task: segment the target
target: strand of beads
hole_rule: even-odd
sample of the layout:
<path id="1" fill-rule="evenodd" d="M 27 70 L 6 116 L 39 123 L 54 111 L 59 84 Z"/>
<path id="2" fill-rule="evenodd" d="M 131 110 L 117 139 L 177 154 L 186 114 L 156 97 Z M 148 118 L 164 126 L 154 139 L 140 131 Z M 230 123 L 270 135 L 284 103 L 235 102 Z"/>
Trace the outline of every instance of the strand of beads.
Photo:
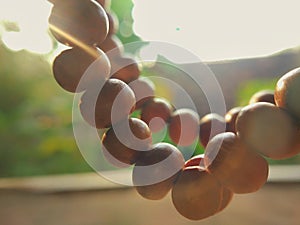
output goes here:
<path id="1" fill-rule="evenodd" d="M 136 61 L 132 58 L 125 56 L 120 42 L 115 34 L 118 24 L 106 1 L 82 0 L 68 0 L 60 1 L 50 0 L 54 5 L 49 20 L 51 32 L 58 41 L 71 47 L 57 56 L 53 63 L 53 73 L 56 80 L 61 87 L 70 92 L 83 92 L 79 106 L 83 119 L 92 126 L 98 129 L 107 129 L 102 138 L 102 146 L 103 154 L 110 163 L 118 167 L 134 165 L 132 179 L 138 193 L 145 198 L 155 200 L 163 198 L 171 189 L 173 204 L 179 213 L 187 218 L 194 220 L 204 219 L 221 211 L 230 203 L 234 193 L 248 193 L 256 191 L 266 182 L 268 175 L 268 164 L 264 156 L 277 159 L 287 158 L 299 153 L 300 149 L 298 138 L 299 132 L 300 110 L 296 100 L 300 95 L 300 69 L 293 70 L 279 80 L 275 92 L 275 100 L 273 104 L 259 102 L 272 100 L 273 94 L 265 93 L 252 97 L 250 106 L 235 108 L 229 111 L 224 118 L 215 114 L 206 115 L 200 121 L 197 113 L 189 109 L 176 109 L 166 100 L 155 97 L 155 86 L 149 79 L 140 77 L 140 69 Z M 177 145 L 188 146 L 198 139 L 206 149 L 204 155 L 195 156 L 185 162 L 182 154 L 175 146 L 165 143 L 152 144 L 152 132 L 160 131 L 167 124 L 171 140 Z M 136 109 L 141 110 L 140 118 L 130 118 L 131 113 Z"/>

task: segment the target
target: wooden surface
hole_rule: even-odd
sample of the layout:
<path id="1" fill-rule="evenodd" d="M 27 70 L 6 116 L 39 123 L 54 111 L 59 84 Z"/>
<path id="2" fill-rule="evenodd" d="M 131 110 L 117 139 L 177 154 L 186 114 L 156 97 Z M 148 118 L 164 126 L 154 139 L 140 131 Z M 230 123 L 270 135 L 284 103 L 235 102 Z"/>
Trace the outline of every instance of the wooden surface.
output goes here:
<path id="1" fill-rule="evenodd" d="M 171 203 L 170 195 L 159 201 L 152 201 L 141 198 L 134 189 L 111 183 L 94 174 L 85 174 L 16 179 L 0 179 L 0 225 L 7 225 L 128 225 L 163 225 L 167 224 L 178 225 L 198 224 L 203 225 L 300 225 L 300 172 L 299 167 L 271 167 L 269 182 L 255 194 L 235 195 L 231 204 L 223 212 L 205 220 L 195 222 L 187 220 L 178 214 Z"/>
<path id="2" fill-rule="evenodd" d="M 256 193 L 243 195 L 236 195 L 230 205 L 223 212 L 205 220 L 195 222 L 185 219 L 176 212 L 171 202 L 170 195 L 163 200 L 157 201 L 144 200 L 136 193 L 134 189 L 117 189 L 109 191 L 96 191 L 47 194 L 39 194 L 28 192 L 20 192 L 4 190 L 0 191 L 0 217 L 1 225 L 163 225 L 167 224 L 178 225 L 190 225 L 194 224 L 205 225 L 300 225 L 300 184 L 286 184 L 268 184 Z"/>

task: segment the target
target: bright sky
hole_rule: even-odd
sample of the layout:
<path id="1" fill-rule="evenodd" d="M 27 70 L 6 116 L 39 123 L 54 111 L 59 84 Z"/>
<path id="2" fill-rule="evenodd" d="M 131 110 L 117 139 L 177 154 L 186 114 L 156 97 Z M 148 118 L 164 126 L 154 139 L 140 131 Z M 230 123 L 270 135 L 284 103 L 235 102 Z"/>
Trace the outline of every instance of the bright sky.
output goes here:
<path id="1" fill-rule="evenodd" d="M 184 0 L 134 0 L 135 6 L 133 14 L 135 19 L 135 32 L 146 40 L 158 40 L 165 41 L 177 44 L 197 54 L 200 59 L 204 61 L 233 58 L 260 56 L 269 54 L 284 49 L 300 45 L 299 13 L 300 5 L 300 0 L 271 1 L 267 0 L 250 0 L 246 1 L 240 0 Z"/>
<path id="2" fill-rule="evenodd" d="M 200 59 L 205 61 L 234 58 L 258 56 L 270 54 L 279 50 L 300 45 L 299 12 L 300 4 L 300 0 L 286 0 L 282 1 L 256 0 L 247 1 L 235 0 L 184 0 L 133 0 L 135 4 L 133 15 L 135 20 L 134 27 L 135 32 L 145 40 L 155 40 L 164 41 L 176 44 L 189 50 L 198 55 Z M 36 52 L 44 53 L 50 50 L 52 46 L 50 40 L 45 31 L 47 30 L 47 20 L 51 6 L 46 0 L 0 0 L 0 20 L 4 19 L 18 22 L 21 30 L 21 33 L 4 33 L 3 38 L 6 45 L 15 50 L 19 50 L 24 48 Z"/>
<path id="3" fill-rule="evenodd" d="M 40 53 L 45 53 L 49 52 L 52 48 L 52 43 L 50 38 L 47 33 L 48 23 L 48 17 L 50 12 L 51 6 L 46 0 L 0 0 L 0 21 L 3 20 L 17 22 L 20 28 L 20 32 L 4 32 L 0 30 L 2 34 L 3 42 L 11 49 L 16 51 L 26 49 L 33 52 Z"/>

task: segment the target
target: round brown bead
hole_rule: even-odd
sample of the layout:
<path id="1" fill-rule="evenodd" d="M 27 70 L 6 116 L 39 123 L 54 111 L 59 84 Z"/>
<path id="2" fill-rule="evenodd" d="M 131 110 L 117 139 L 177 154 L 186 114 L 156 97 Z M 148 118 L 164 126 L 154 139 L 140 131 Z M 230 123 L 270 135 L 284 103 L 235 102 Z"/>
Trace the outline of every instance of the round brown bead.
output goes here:
<path id="1" fill-rule="evenodd" d="M 107 36 L 108 37 L 114 34 L 116 34 L 119 28 L 119 23 L 117 15 L 112 11 L 109 11 L 107 14 L 108 19 L 109 23 L 109 30 Z"/>
<path id="2" fill-rule="evenodd" d="M 114 59 L 117 58 L 117 59 L 121 57 L 121 56 L 124 52 L 124 48 L 121 41 L 120 40 L 117 36 L 113 35 L 110 35 L 112 36 L 108 36 L 100 45 L 98 45 L 100 49 L 107 53 L 107 56 L 110 60 L 112 64 L 116 69 L 117 65 L 116 63 L 114 63 Z M 114 70 L 116 70 L 115 68 Z"/>
<path id="3" fill-rule="evenodd" d="M 250 104 L 256 103 L 259 102 L 266 102 L 270 103 L 275 104 L 274 95 L 274 91 L 272 90 L 262 90 L 256 93 L 250 98 L 249 103 Z"/>
<path id="4" fill-rule="evenodd" d="M 192 144 L 198 138 L 199 130 L 199 118 L 198 114 L 194 111 L 190 109 L 182 108 L 184 109 L 179 109 L 173 112 L 170 118 L 169 127 L 169 134 L 172 141 L 177 144 L 181 146 L 187 146 Z"/>
<path id="5" fill-rule="evenodd" d="M 218 212 L 220 208 L 223 189 L 219 182 L 211 175 L 205 170 L 202 170 L 198 167 L 189 167 L 185 168 L 179 176 L 172 190 L 172 201 L 177 211 L 183 216 L 189 219 L 194 220 L 198 220 L 206 218 L 213 215 Z"/>
<path id="6" fill-rule="evenodd" d="M 219 180 L 222 185 L 235 193 L 249 193 L 254 192 L 261 188 L 267 180 L 268 174 L 268 164 L 265 159 L 255 152 L 249 150 L 241 140 L 233 133 L 223 133 L 214 137 L 208 144 L 205 152 L 204 163 L 210 173 Z"/>
<path id="7" fill-rule="evenodd" d="M 225 132 L 226 128 L 226 124 L 225 119 L 221 116 L 215 113 L 211 113 L 204 116 L 200 121 L 199 139 L 202 145 L 205 147 L 211 138 L 220 133 Z"/>
<path id="8" fill-rule="evenodd" d="M 142 154 L 136 163 L 133 170 L 132 179 L 136 189 L 140 195 L 147 199 L 155 200 L 162 199 L 171 189 L 178 175 L 183 167 L 184 163 L 184 159 L 180 151 L 174 146 L 167 143 L 159 143 L 154 145 L 152 149 Z"/>
<path id="9" fill-rule="evenodd" d="M 82 95 L 80 105 L 80 111 L 83 117 L 90 125 L 100 129 L 101 128 L 107 128 L 116 123 L 120 121 L 129 117 L 130 113 L 134 110 L 135 100 L 134 94 L 128 85 L 120 80 L 116 79 L 108 79 L 105 83 L 102 88 L 96 86 L 89 89 Z"/>
<path id="10" fill-rule="evenodd" d="M 110 9 L 111 4 L 111 0 L 94 0 L 97 2 L 106 10 Z"/>
<path id="11" fill-rule="evenodd" d="M 222 195 L 221 200 L 220 206 L 219 207 L 218 212 L 220 212 L 226 208 L 232 200 L 233 198 L 234 192 L 229 189 L 225 187 L 223 187 Z"/>
<path id="12" fill-rule="evenodd" d="M 243 159 L 246 153 L 246 149 L 244 145 L 240 140 L 235 134 L 230 132 L 225 132 L 227 133 L 222 133 L 217 135 L 210 140 L 205 150 L 204 160 L 204 164 L 207 169 L 212 173 L 221 181 L 228 179 L 229 176 L 231 176 L 232 172 L 238 168 L 240 164 L 240 160 Z"/>
<path id="13" fill-rule="evenodd" d="M 236 125 L 237 134 L 247 145 L 250 148 L 261 153 L 266 156 L 275 159 L 281 159 L 285 158 L 290 157 L 294 148 L 293 147 L 297 140 L 297 128 L 294 123 L 293 119 L 287 112 L 282 109 L 277 107 L 270 103 L 265 103 L 261 102 L 259 103 L 255 103 L 245 107 L 242 109 L 237 118 Z"/>
<path id="14" fill-rule="evenodd" d="M 185 163 L 184 167 L 188 167 L 197 166 L 204 166 L 204 164 L 202 165 L 204 157 L 204 154 L 201 154 L 194 156 L 185 162 Z M 201 162 L 201 165 L 200 164 Z"/>
<path id="15" fill-rule="evenodd" d="M 172 111 L 172 107 L 166 100 L 159 98 L 155 98 L 150 100 L 142 107 L 141 114 L 141 119 L 146 122 L 149 126 L 152 132 L 157 132 L 163 129 L 168 121 L 169 121 Z M 161 120 L 157 120 L 158 117 Z"/>
<path id="16" fill-rule="evenodd" d="M 268 177 L 269 171 L 268 162 L 262 156 L 255 152 L 251 151 L 247 151 L 247 153 L 241 161 L 240 168 L 233 173 L 232 176 L 223 184 L 235 193 L 241 194 L 246 193 L 250 193 L 258 191 L 266 182 Z"/>
<path id="17" fill-rule="evenodd" d="M 106 13 L 99 3 L 94 2 L 96 1 L 86 0 L 85 1 L 79 0 L 65 0 L 63 1 L 56 1 L 53 7 L 49 18 L 50 30 L 56 39 L 60 42 L 67 45 L 72 46 L 79 46 L 83 49 L 86 45 L 91 46 L 103 42 L 107 36 L 109 23 Z"/>
<path id="18" fill-rule="evenodd" d="M 222 187 L 222 193 L 220 205 L 218 211 L 219 212 L 226 208 L 228 206 L 232 199 L 234 194 L 231 190 L 225 187 Z M 198 167 L 199 170 L 204 169 L 204 164 L 203 162 L 204 158 L 204 154 L 200 154 L 193 157 L 185 162 L 184 168 L 191 167 Z"/>
<path id="19" fill-rule="evenodd" d="M 130 118 L 129 120 L 125 120 L 118 123 L 112 127 L 103 135 L 102 140 L 102 144 L 105 149 L 110 155 L 106 154 L 106 157 L 109 161 L 109 158 L 114 158 L 119 161 L 125 164 L 130 165 L 134 164 L 137 160 L 140 155 L 145 151 L 149 150 L 152 142 L 151 136 L 151 132 L 149 128 L 146 123 L 139 119 L 135 118 Z M 118 166 L 118 163 L 113 165 Z"/>
<path id="20" fill-rule="evenodd" d="M 155 98 L 154 97 L 155 86 L 153 82 L 149 79 L 146 77 L 141 77 L 129 83 L 130 88 L 132 89 L 135 95 L 136 101 L 136 109 L 141 109 L 144 104 L 151 99 Z"/>
<path id="21" fill-rule="evenodd" d="M 291 114 L 298 120 L 298 123 L 300 123 L 300 106 L 299 102 L 300 96 L 300 68 L 297 68 L 289 72 L 280 78 L 277 83 L 274 95 L 276 105 L 285 109 Z"/>
<path id="22" fill-rule="evenodd" d="M 60 55 L 58 55 L 55 59 L 53 63 L 53 72 L 55 79 L 60 86 L 64 89 L 70 92 L 80 92 L 84 90 L 89 86 L 93 84 L 98 81 L 103 81 L 109 78 L 111 68 L 109 60 L 103 51 L 98 48 L 92 48 L 92 46 L 88 52 L 80 48 L 75 48 L 77 47 L 63 51 Z"/>
<path id="23" fill-rule="evenodd" d="M 140 75 L 140 71 L 137 62 L 133 58 L 123 57 L 116 57 L 112 59 L 111 60 L 111 67 L 112 65 L 111 73 L 111 77 L 114 78 L 119 79 L 125 82 L 125 83 L 129 83 L 134 80 L 138 79 Z"/>
<path id="24" fill-rule="evenodd" d="M 225 118 L 226 126 L 226 130 L 227 132 L 231 132 L 236 133 L 236 119 L 239 113 L 243 107 L 235 107 L 233 108 L 226 113 Z"/>

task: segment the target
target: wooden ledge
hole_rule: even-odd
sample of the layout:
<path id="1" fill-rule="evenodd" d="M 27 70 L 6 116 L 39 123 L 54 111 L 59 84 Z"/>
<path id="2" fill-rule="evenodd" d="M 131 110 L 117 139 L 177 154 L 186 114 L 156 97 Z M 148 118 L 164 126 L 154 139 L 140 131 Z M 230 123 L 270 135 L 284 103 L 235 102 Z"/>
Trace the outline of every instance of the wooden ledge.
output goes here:
<path id="1" fill-rule="evenodd" d="M 53 175 L 44 176 L 20 178 L 4 178 L 0 179 L 0 190 L 15 191 L 24 191 L 38 193 L 54 193 L 67 192 L 86 191 L 111 190 L 129 188 L 131 187 L 120 184 L 114 183 L 95 173 L 84 173 L 82 174 Z M 300 165 L 277 165 L 275 166 L 270 166 L 270 171 L 268 180 L 268 184 L 279 183 L 300 183 Z M 129 179 L 132 171 L 126 170 L 122 171 L 106 171 L 101 173 L 106 177 L 110 177 L 113 180 L 122 180 L 126 183 L 130 183 Z"/>
<path id="2" fill-rule="evenodd" d="M 65 192 L 84 191 L 105 190 L 109 190 L 129 188 L 129 186 L 118 184 L 108 180 L 101 176 L 96 173 L 90 172 L 92 173 L 70 174 L 56 175 L 38 176 L 22 178 L 4 178 L 0 179 L 0 190 L 25 191 L 33 192 L 38 193 L 54 193 Z M 106 171 L 101 173 L 106 177 L 110 177 L 117 180 L 126 179 L 130 175 L 130 171 Z"/>

